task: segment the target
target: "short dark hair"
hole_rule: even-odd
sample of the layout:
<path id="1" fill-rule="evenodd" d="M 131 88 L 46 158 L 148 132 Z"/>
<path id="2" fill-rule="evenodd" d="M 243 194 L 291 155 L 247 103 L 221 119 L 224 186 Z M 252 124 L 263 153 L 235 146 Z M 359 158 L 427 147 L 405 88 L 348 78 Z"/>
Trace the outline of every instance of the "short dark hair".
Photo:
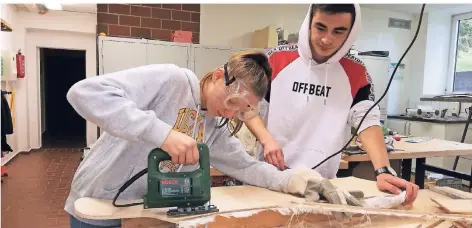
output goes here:
<path id="1" fill-rule="evenodd" d="M 316 11 L 318 11 L 329 14 L 344 13 L 350 13 L 351 15 L 351 28 L 355 20 L 356 12 L 354 5 L 355 4 L 312 4 L 311 16 L 310 21 L 310 26 L 314 15 Z"/>

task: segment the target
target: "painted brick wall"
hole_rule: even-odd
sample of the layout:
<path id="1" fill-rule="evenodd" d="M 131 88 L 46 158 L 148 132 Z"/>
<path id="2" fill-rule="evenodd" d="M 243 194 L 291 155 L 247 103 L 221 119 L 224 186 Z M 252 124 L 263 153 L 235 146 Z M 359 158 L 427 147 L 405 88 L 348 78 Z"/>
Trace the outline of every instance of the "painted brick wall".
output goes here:
<path id="1" fill-rule="evenodd" d="M 148 38 L 166 41 L 170 41 L 172 31 L 180 30 L 192 32 L 192 43 L 199 43 L 200 23 L 200 4 L 97 4 L 97 34 L 103 32 L 109 36 L 144 38 Z"/>

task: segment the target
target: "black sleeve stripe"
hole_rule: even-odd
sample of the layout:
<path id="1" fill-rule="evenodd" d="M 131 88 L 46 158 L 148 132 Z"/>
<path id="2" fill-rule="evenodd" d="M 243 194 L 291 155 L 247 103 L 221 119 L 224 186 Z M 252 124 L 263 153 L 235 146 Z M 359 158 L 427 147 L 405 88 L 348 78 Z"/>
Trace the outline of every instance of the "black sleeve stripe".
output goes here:
<path id="1" fill-rule="evenodd" d="M 358 103 L 365 100 L 372 100 L 373 98 L 373 94 L 371 91 L 371 84 L 367 84 L 367 85 L 359 89 L 354 98 L 352 103 L 351 108 Z"/>
<path id="2" fill-rule="evenodd" d="M 270 99 L 271 85 L 271 81 L 269 81 L 268 86 L 268 88 L 266 94 L 264 98 L 268 103 L 270 103 Z"/>

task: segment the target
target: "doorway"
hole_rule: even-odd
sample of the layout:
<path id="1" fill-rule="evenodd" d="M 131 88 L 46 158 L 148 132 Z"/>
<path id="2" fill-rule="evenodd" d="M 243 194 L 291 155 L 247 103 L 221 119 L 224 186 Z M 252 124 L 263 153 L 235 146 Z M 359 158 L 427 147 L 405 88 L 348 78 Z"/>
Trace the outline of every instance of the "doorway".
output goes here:
<path id="1" fill-rule="evenodd" d="M 71 86 L 77 82 L 86 78 L 86 52 L 82 50 L 73 50 L 46 48 L 40 48 L 40 85 L 41 107 L 41 122 L 42 144 L 42 148 L 82 148 L 86 146 L 86 120 L 81 117 L 72 107 L 67 100 L 66 95 Z"/>

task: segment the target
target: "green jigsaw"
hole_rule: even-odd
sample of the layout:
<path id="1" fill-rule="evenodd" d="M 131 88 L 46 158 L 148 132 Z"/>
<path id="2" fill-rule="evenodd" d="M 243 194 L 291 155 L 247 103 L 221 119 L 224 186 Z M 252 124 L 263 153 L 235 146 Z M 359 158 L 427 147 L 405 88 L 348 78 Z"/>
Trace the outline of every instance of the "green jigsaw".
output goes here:
<path id="1" fill-rule="evenodd" d="M 177 217 L 215 212 L 219 211 L 216 206 L 209 204 L 211 197 L 211 180 L 210 173 L 209 150 L 206 144 L 200 143 L 197 145 L 199 153 L 199 169 L 192 172 L 174 172 L 162 173 L 159 169 L 159 162 L 172 159 L 166 152 L 158 148 L 151 151 L 148 157 L 148 184 L 147 193 L 144 197 L 144 208 L 178 207 L 168 211 L 167 215 L 171 217 Z"/>
<path id="2" fill-rule="evenodd" d="M 209 150 L 207 145 L 199 142 L 197 145 L 199 153 L 199 168 L 191 172 L 174 172 L 162 173 L 159 169 L 159 163 L 163 161 L 171 160 L 169 154 L 159 148 L 153 149 L 148 156 L 148 168 L 143 170 L 134 176 L 126 183 L 121 187 L 112 204 L 116 207 L 134 206 L 135 204 L 116 205 L 115 201 L 120 193 L 124 191 L 131 183 L 147 172 L 148 173 L 147 182 L 147 193 L 143 199 L 143 203 L 145 209 L 156 208 L 176 207 L 176 208 L 168 210 L 167 215 L 170 217 L 180 217 L 217 212 L 220 210 L 215 206 L 210 204 L 211 194 L 211 178 L 210 173 Z"/>

